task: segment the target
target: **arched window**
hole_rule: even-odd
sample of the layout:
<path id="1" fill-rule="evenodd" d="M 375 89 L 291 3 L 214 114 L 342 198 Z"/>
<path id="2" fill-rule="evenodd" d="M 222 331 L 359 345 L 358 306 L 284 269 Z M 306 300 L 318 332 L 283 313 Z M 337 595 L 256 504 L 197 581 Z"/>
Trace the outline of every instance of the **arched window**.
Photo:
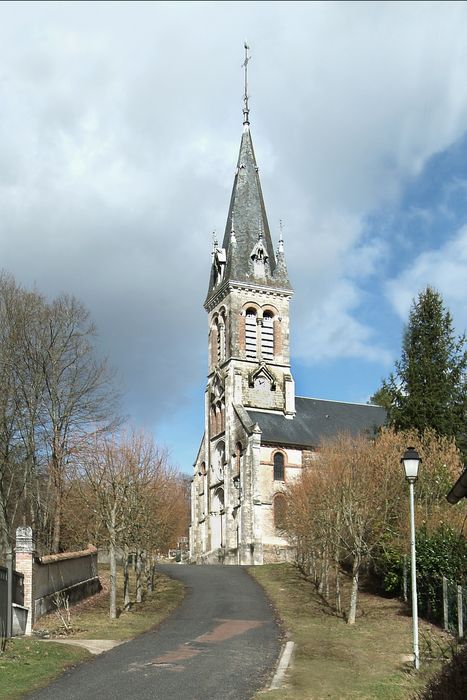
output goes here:
<path id="1" fill-rule="evenodd" d="M 282 452 L 276 452 L 274 455 L 274 481 L 284 481 L 285 475 L 284 460 L 284 456 Z"/>
<path id="2" fill-rule="evenodd" d="M 224 477 L 225 451 L 225 443 L 222 441 L 216 445 L 213 461 L 212 464 L 213 476 L 215 481 L 222 481 Z"/>
<path id="3" fill-rule="evenodd" d="M 216 508 L 221 513 L 224 509 L 224 491 L 222 488 L 218 488 L 215 492 L 214 504 Z"/>
<path id="4" fill-rule="evenodd" d="M 210 411 L 211 435 L 216 435 L 218 431 L 217 430 L 217 422 L 216 409 L 215 405 L 212 405 Z"/>
<path id="5" fill-rule="evenodd" d="M 287 515 L 287 502 L 286 497 L 282 494 L 277 494 L 274 498 L 273 505 L 273 509 L 274 525 L 276 529 L 282 530 L 285 528 Z"/>
<path id="6" fill-rule="evenodd" d="M 218 326 L 218 359 L 220 363 L 225 359 L 226 351 L 226 324 L 225 311 L 223 308 L 219 317 Z"/>
<path id="7" fill-rule="evenodd" d="M 218 332 L 217 317 L 213 322 L 211 327 L 210 336 L 210 353 L 211 365 L 214 366 L 217 364 L 218 360 L 219 333 Z"/>
<path id="8" fill-rule="evenodd" d="M 223 547 L 225 544 L 224 537 L 225 539 L 225 525 L 223 516 L 225 512 L 224 491 L 222 488 L 218 488 L 215 492 L 212 501 L 212 507 L 215 523 L 212 523 L 214 539 L 213 544 L 215 546 L 219 546 Z"/>
<path id="9" fill-rule="evenodd" d="M 245 349 L 247 358 L 256 358 L 257 348 L 256 349 L 257 339 L 257 318 L 256 311 L 253 307 L 246 310 L 245 327 Z"/>
<path id="10" fill-rule="evenodd" d="M 217 404 L 217 432 L 219 433 L 223 431 L 224 429 L 224 402 L 220 400 Z"/>
<path id="11" fill-rule="evenodd" d="M 261 331 L 261 346 L 262 356 L 264 360 L 274 360 L 274 337 L 273 314 L 268 311 L 264 313 Z"/>
<path id="12" fill-rule="evenodd" d="M 221 351 L 222 347 L 222 336 L 223 334 L 222 329 L 222 325 L 219 319 L 220 318 L 216 318 L 214 324 L 215 322 L 215 343 L 216 341 L 215 352 L 216 362 L 218 365 L 221 361 L 222 357 Z"/>

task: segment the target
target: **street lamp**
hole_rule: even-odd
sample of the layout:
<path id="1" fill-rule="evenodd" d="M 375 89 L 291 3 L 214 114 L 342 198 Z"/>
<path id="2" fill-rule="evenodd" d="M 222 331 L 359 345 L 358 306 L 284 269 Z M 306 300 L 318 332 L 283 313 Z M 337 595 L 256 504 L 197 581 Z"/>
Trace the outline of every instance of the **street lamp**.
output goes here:
<path id="1" fill-rule="evenodd" d="M 404 466 L 405 474 L 406 478 L 409 483 L 410 499 L 410 526 L 411 548 L 411 578 L 412 600 L 413 634 L 414 667 L 417 671 L 419 668 L 419 654 L 418 631 L 418 611 L 416 581 L 416 556 L 415 533 L 414 510 L 414 483 L 417 479 L 419 466 L 421 459 L 414 447 L 408 447 L 400 461 Z"/>

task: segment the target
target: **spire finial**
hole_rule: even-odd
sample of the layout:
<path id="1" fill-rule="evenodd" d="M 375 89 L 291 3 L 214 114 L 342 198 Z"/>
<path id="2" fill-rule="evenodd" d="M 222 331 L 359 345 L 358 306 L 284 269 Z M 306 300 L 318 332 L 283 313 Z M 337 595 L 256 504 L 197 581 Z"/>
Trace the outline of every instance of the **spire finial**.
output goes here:
<path id="1" fill-rule="evenodd" d="M 248 91 L 248 64 L 252 57 L 248 54 L 249 48 L 246 39 L 244 43 L 245 55 L 245 59 L 242 65 L 244 69 L 244 95 L 243 99 L 244 103 L 243 112 L 243 123 L 246 128 L 250 125 L 249 118 Z"/>
<path id="2" fill-rule="evenodd" d="M 281 218 L 279 221 L 279 227 L 280 229 L 278 247 L 278 253 L 283 253 L 284 251 L 283 229 L 283 223 Z"/>

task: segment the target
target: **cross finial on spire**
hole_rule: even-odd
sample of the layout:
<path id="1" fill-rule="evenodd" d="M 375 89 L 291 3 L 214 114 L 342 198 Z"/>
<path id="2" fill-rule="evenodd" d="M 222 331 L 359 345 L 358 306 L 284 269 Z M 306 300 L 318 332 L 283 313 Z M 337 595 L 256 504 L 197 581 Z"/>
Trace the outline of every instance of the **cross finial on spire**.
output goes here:
<path id="1" fill-rule="evenodd" d="M 244 45 L 245 53 L 245 59 L 242 65 L 244 69 L 244 95 L 243 99 L 244 103 L 243 112 L 243 123 L 245 127 L 248 127 L 250 123 L 249 120 L 248 90 L 248 64 L 252 57 L 248 54 L 249 50 L 249 47 L 245 39 Z"/>

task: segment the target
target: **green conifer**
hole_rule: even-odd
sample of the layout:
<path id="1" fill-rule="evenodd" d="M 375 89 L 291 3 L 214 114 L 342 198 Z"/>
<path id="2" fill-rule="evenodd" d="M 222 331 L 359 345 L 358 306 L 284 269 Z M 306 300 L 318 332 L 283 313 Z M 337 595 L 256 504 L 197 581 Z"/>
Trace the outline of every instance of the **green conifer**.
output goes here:
<path id="1" fill-rule="evenodd" d="M 467 352 L 465 335 L 455 336 L 451 313 L 444 307 L 441 295 L 431 287 L 427 287 L 412 304 L 407 325 L 404 332 L 401 357 L 396 363 L 394 371 L 371 399 L 388 409 L 389 422 L 398 429 L 414 428 L 421 432 L 426 428 L 433 428 L 439 435 L 454 436 L 462 453 L 467 454 L 467 432 L 466 428 L 467 408 Z"/>

